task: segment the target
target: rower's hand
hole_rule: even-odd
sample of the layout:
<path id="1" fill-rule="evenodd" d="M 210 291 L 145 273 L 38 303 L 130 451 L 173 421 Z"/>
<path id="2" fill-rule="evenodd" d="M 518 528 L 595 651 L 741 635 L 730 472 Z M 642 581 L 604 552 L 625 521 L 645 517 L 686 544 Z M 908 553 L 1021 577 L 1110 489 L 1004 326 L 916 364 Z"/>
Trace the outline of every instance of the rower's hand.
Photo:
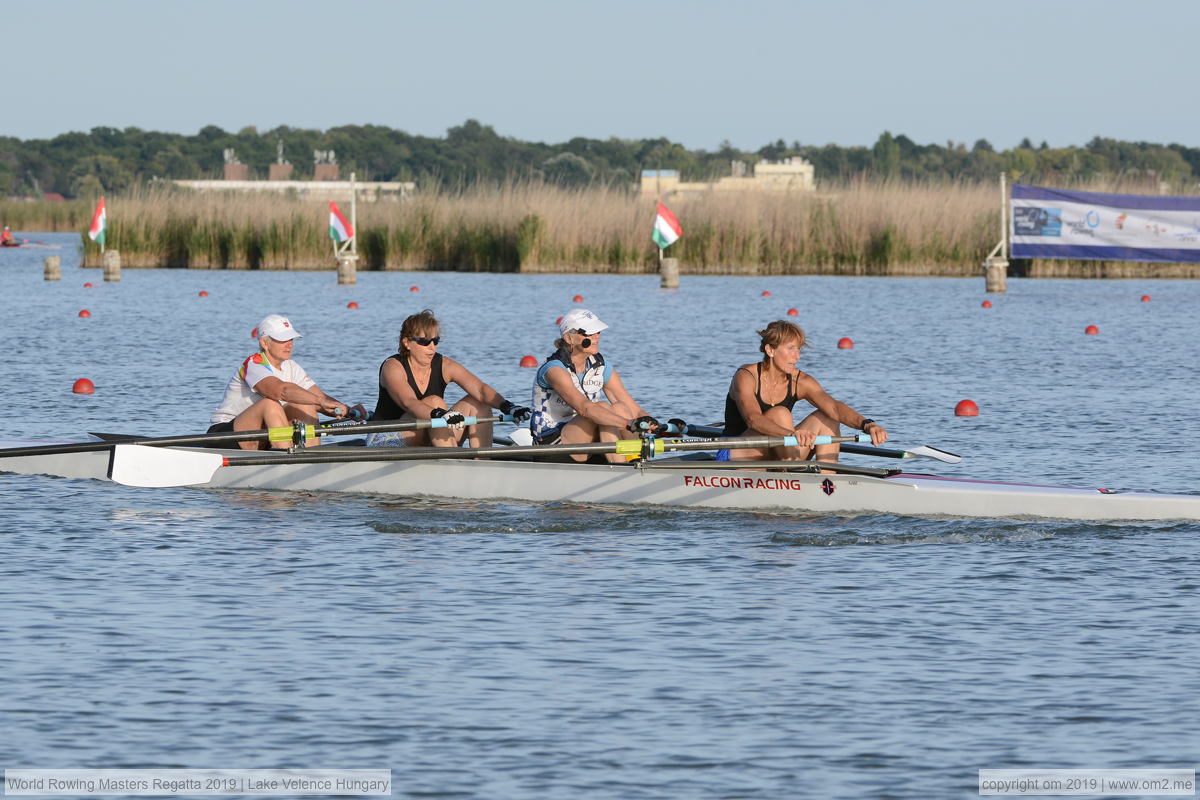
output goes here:
<path id="1" fill-rule="evenodd" d="M 660 423 L 653 417 L 648 415 L 644 415 L 631 421 L 627 426 L 627 430 L 632 433 L 657 433 L 662 427 Z"/>
<path id="2" fill-rule="evenodd" d="M 348 409 L 345 405 L 335 401 L 324 403 L 320 406 L 321 412 L 329 416 L 340 419 L 345 417 Z"/>
<path id="3" fill-rule="evenodd" d="M 793 434 L 797 440 L 798 446 L 803 447 L 813 447 L 817 433 L 815 431 L 804 429 L 795 429 Z"/>
<path id="4" fill-rule="evenodd" d="M 447 428 L 454 430 L 459 430 L 463 428 L 465 423 L 465 416 L 459 412 L 441 408 L 435 408 L 430 413 L 430 419 L 443 419 Z"/>
<path id="5" fill-rule="evenodd" d="M 672 418 L 668 420 L 665 432 L 671 435 L 676 435 L 683 436 L 687 435 L 688 426 L 685 420 L 678 418 Z"/>
<path id="6" fill-rule="evenodd" d="M 866 427 L 868 428 L 864 432 L 871 436 L 873 445 L 878 446 L 882 444 L 888 440 L 888 434 L 885 428 L 877 422 L 871 422 Z"/>
<path id="7" fill-rule="evenodd" d="M 506 400 L 501 403 L 498 409 L 502 415 L 511 416 L 514 423 L 521 424 L 529 420 L 532 414 L 531 408 L 516 405 L 510 401 Z"/>

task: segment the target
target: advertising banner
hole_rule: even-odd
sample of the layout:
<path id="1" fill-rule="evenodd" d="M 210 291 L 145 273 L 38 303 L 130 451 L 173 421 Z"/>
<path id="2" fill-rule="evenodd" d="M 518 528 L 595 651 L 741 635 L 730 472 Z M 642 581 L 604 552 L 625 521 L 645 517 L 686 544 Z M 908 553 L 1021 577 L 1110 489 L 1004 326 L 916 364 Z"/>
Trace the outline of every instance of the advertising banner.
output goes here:
<path id="1" fill-rule="evenodd" d="M 1011 193 L 1011 258 L 1018 258 L 1200 263 L 1200 197 L 1178 197 L 1081 192 L 1014 184 Z"/>

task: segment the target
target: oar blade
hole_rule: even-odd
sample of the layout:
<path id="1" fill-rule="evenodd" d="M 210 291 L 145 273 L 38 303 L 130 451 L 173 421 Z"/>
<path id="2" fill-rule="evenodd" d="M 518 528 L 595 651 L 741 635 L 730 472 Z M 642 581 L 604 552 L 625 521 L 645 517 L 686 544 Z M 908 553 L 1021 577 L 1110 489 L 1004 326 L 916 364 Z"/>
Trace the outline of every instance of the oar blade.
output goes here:
<path id="1" fill-rule="evenodd" d="M 109 476 L 113 481 L 128 486 L 160 488 L 201 484 L 209 482 L 216 470 L 224 464 L 224 457 L 219 454 L 198 450 L 179 450 L 139 445 L 116 444 L 110 464 Z"/>
<path id="2" fill-rule="evenodd" d="M 908 451 L 917 456 L 921 456 L 952 464 L 956 464 L 961 462 L 962 458 L 961 456 L 930 446 L 917 446 Z"/>

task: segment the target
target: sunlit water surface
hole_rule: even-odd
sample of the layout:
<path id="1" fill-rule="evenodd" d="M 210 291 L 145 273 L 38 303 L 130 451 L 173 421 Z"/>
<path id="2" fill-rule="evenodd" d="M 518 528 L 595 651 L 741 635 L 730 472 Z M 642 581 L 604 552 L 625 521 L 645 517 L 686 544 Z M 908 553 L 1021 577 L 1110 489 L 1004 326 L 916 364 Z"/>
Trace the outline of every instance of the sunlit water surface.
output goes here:
<path id="1" fill-rule="evenodd" d="M 805 516 L 236 491 L 138 490 L 93 482 L 0 475 L 0 636 L 6 644 L 0 765 L 28 767 L 390 767 L 397 796 L 650 798 L 975 797 L 980 767 L 1193 767 L 1200 735 L 1199 525 Z M 575 293 L 608 323 L 603 350 L 650 414 L 716 422 L 733 367 L 757 358 L 755 329 L 795 307 L 813 345 L 801 362 L 835 395 L 888 426 L 897 445 L 931 444 L 965 455 L 961 466 L 922 465 L 950 475 L 1188 492 L 1199 489 L 1196 362 L 1200 284 L 1178 281 L 1015 281 L 984 310 L 983 279 L 684 278 L 681 291 L 661 292 L 654 277 L 361 273 L 357 287 L 336 287 L 332 273 L 126 271 L 118 284 L 76 267 L 73 236 L 39 237 L 64 244 L 62 281 L 42 281 L 42 251 L 0 252 L 0 303 L 8 363 L 0 378 L 7 437 L 78 437 L 91 430 L 161 435 L 202 430 L 231 372 L 253 347 L 250 331 L 266 312 L 286 312 L 304 334 L 295 357 L 335 397 L 373 404 L 375 373 L 407 314 L 429 306 L 444 320 L 442 347 L 513 399 L 527 398 L 533 371 L 517 366 L 523 354 L 545 357 Z M 978 402 L 979 418 L 953 417 L 961 398 Z M 76 377 L 94 380 L 94 396 L 70 394 Z"/>

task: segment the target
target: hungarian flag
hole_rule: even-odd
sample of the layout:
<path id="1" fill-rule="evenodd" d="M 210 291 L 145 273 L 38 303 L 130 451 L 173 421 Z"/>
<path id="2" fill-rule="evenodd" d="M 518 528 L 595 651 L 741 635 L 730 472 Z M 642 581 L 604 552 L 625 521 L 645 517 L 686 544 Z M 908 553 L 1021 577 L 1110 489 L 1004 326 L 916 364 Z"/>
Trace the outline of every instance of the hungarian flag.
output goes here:
<path id="1" fill-rule="evenodd" d="M 352 225 L 340 211 L 335 203 L 331 200 L 330 205 L 330 219 L 329 236 L 336 242 L 341 243 L 347 241 L 354 236 L 354 231 Z"/>
<path id="2" fill-rule="evenodd" d="M 682 229 L 679 222 L 669 209 L 660 202 L 657 206 L 657 216 L 652 234 L 652 238 L 659 248 L 666 248 L 676 241 L 682 235 Z"/>
<path id="3" fill-rule="evenodd" d="M 101 196 L 95 210 L 88 232 L 88 237 L 102 246 L 105 244 L 106 232 L 106 210 L 104 198 Z"/>

